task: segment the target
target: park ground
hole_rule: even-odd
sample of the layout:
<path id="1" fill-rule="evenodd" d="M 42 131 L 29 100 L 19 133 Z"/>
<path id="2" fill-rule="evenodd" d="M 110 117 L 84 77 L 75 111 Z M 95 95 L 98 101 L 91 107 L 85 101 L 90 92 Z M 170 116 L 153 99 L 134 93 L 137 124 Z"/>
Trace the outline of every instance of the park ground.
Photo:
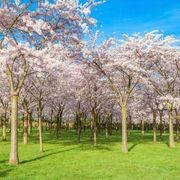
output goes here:
<path id="1" fill-rule="evenodd" d="M 28 145 L 22 145 L 22 135 L 19 139 L 19 154 L 20 164 L 17 166 L 12 166 L 8 164 L 9 150 L 10 149 L 9 140 L 5 142 L 0 141 L 0 179 L 6 179 L 25 180 L 29 179 L 36 180 L 102 180 L 130 180 L 180 180 L 180 144 L 176 144 L 176 148 L 170 149 L 167 144 L 168 136 L 164 134 L 163 141 L 158 142 L 155 144 L 152 143 L 152 134 L 148 133 L 142 136 L 140 132 L 136 131 L 133 131 L 128 139 L 129 153 L 125 154 L 121 153 L 120 148 L 120 132 L 115 132 L 106 140 L 104 133 L 99 134 L 98 139 L 98 143 L 96 147 L 93 146 L 93 142 L 90 141 L 90 132 L 88 131 L 82 134 L 82 139 L 80 144 L 77 144 L 75 131 L 72 130 L 68 132 L 62 131 L 62 138 L 56 140 L 54 132 L 44 131 L 43 135 L 44 141 L 44 153 L 39 153 L 38 136 L 36 131 L 31 134 L 30 136 Z"/>

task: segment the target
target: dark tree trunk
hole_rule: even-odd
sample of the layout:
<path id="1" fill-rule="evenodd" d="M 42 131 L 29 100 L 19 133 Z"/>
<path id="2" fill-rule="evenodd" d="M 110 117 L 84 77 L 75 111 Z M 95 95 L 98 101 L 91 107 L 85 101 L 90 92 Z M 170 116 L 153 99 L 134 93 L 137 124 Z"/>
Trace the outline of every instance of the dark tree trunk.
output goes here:
<path id="1" fill-rule="evenodd" d="M 82 126 L 81 121 L 81 106 L 80 102 L 78 102 L 77 107 L 76 115 L 76 119 L 77 129 L 76 128 L 77 132 L 77 142 L 80 143 L 81 131 Z"/>
<path id="2" fill-rule="evenodd" d="M 163 124 L 162 120 L 163 116 L 163 111 L 161 109 L 159 113 L 160 113 L 160 138 L 162 141 L 163 128 Z"/>
<path id="3" fill-rule="evenodd" d="M 175 109 L 176 117 L 176 141 L 179 142 L 180 142 L 180 116 L 177 109 Z"/>
<path id="4" fill-rule="evenodd" d="M 29 136 L 32 132 L 32 113 L 30 111 L 28 114 L 28 134 Z"/>
<path id="5" fill-rule="evenodd" d="M 156 116 L 156 110 L 153 110 L 153 142 L 156 143 L 157 141 L 157 129 Z"/>
<path id="6" fill-rule="evenodd" d="M 57 118 L 57 122 L 56 133 L 57 139 L 61 138 L 61 137 L 62 131 L 61 133 L 62 125 L 62 118 L 64 107 L 64 105 L 60 104 L 58 110 Z"/>

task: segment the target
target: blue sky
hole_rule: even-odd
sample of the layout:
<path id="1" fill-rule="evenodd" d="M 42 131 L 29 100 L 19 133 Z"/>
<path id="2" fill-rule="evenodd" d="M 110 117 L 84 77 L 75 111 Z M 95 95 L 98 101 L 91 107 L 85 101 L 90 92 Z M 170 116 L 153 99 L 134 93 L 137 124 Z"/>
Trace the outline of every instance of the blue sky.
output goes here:
<path id="1" fill-rule="evenodd" d="M 105 37 L 114 36 L 119 36 L 126 33 L 130 35 L 138 32 L 143 33 L 154 30 L 158 30 L 162 32 L 167 35 L 172 34 L 180 38 L 180 0 L 106 0 L 105 3 L 93 9 L 92 16 L 98 20 L 98 23 L 96 29 L 100 30 L 104 35 Z M 81 4 L 88 0 L 80 0 Z M 22 0 L 25 1 L 27 0 Z"/>
<path id="2" fill-rule="evenodd" d="M 107 0 L 107 2 L 97 7 L 93 10 L 92 15 L 98 20 L 98 24 L 97 28 L 104 32 L 104 35 L 108 37 L 113 35 L 118 36 L 125 33 L 132 34 L 138 32 L 142 33 L 153 30 L 159 30 L 167 34 L 172 34 L 180 38 L 180 0 Z M 80 2 L 85 1 L 83 0 Z"/>

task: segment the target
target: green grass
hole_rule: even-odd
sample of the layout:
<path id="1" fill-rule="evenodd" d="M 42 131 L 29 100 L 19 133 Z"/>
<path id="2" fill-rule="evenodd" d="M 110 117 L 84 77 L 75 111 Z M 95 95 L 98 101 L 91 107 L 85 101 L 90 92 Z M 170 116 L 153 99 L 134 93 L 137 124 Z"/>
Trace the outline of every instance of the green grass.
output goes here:
<path id="1" fill-rule="evenodd" d="M 169 149 L 167 145 L 167 136 L 163 137 L 164 141 L 152 144 L 152 134 L 147 134 L 143 136 L 135 130 L 131 135 L 128 144 L 130 152 L 127 154 L 122 154 L 120 150 L 120 132 L 114 132 L 107 140 L 102 132 L 98 137 L 98 143 L 97 147 L 93 147 L 93 143 L 89 139 L 90 132 L 82 133 L 82 142 L 79 144 L 76 143 L 76 136 L 74 131 L 67 132 L 63 131 L 63 138 L 57 141 L 53 132 L 44 132 L 43 136 L 44 138 L 44 147 L 45 151 L 42 153 L 39 152 L 38 137 L 36 131 L 30 137 L 28 145 L 22 145 L 22 137 L 19 138 L 20 141 L 19 146 L 19 152 L 20 164 L 17 166 L 12 166 L 8 164 L 9 150 L 9 142 L 0 142 L 0 179 L 14 179 L 19 180 L 23 179 L 44 180 L 61 180 L 65 179 L 70 180 L 90 180 L 97 179 L 95 180 L 105 179 L 124 180 L 128 179 L 139 180 L 180 180 L 180 144 L 176 144 L 176 148 Z"/>

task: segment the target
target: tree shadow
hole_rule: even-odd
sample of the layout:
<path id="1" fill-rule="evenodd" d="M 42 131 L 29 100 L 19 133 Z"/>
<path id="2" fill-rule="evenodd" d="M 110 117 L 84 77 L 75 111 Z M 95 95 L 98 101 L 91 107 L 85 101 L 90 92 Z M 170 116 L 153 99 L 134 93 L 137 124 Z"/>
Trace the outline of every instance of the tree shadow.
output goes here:
<path id="1" fill-rule="evenodd" d="M 0 163 L 4 163 L 8 161 L 9 160 L 1 160 Z"/>
<path id="2" fill-rule="evenodd" d="M 39 160 L 52 155 L 58 154 L 64 152 L 70 151 L 76 148 L 75 146 L 74 148 L 66 149 L 67 150 L 62 150 L 58 151 L 43 155 L 44 156 L 40 156 L 29 160 L 26 160 L 19 163 L 22 164 L 23 164 L 35 161 Z"/>
<path id="3" fill-rule="evenodd" d="M 11 170 L 12 172 L 12 169 L 8 169 L 6 170 L 1 171 L 0 169 L 0 177 L 4 177 L 8 175 Z"/>
<path id="4" fill-rule="evenodd" d="M 129 148 L 128 149 L 129 152 L 139 144 L 140 143 L 135 143 Z"/>

